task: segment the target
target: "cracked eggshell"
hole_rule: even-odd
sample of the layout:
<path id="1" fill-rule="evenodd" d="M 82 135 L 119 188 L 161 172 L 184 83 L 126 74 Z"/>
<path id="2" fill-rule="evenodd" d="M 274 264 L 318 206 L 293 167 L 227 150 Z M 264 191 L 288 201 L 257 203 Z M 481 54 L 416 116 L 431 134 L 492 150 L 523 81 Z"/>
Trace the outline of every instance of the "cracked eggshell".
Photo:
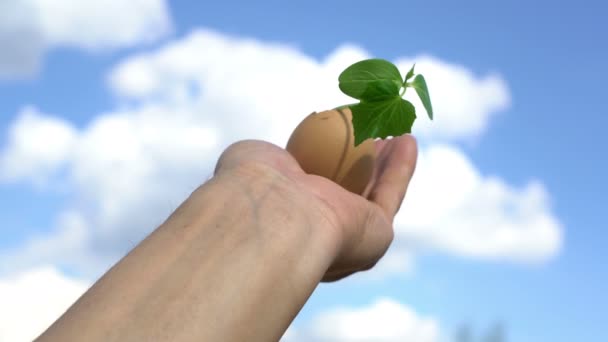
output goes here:
<path id="1" fill-rule="evenodd" d="M 361 195 L 364 191 L 371 179 L 376 157 L 375 145 L 373 139 L 368 139 L 354 148 L 354 130 L 352 124 L 352 111 L 348 108 L 311 113 L 294 130 L 287 144 L 286 149 L 295 158 L 306 173 L 322 176 L 331 180 L 352 192 Z"/>

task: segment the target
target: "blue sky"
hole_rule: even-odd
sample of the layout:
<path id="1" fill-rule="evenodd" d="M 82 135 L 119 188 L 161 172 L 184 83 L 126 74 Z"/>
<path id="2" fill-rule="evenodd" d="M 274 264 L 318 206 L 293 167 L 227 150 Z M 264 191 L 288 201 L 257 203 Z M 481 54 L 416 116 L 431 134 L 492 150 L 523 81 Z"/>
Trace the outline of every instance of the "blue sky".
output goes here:
<path id="1" fill-rule="evenodd" d="M 445 143 L 466 157 L 484 179 L 496 177 L 513 189 L 524 189 L 530 181 L 539 181 L 548 195 L 545 210 L 559 222 L 563 243 L 542 262 L 511 262 L 510 256 L 519 252 L 515 246 L 496 258 L 470 255 L 460 250 L 431 248 L 417 250 L 412 271 L 397 272 L 372 280 L 355 277 L 343 282 L 320 286 L 295 323 L 296 330 L 303 330 L 320 313 L 336 307 L 367 307 L 379 297 L 387 297 L 439 322 L 440 333 L 451 337 L 460 323 L 470 322 L 476 331 L 486 329 L 497 321 L 504 322 L 509 341 L 600 341 L 607 338 L 602 319 L 608 315 L 608 300 L 602 290 L 608 288 L 605 265 L 606 224 L 601 214 L 606 202 L 608 165 L 605 155 L 608 142 L 603 130 L 608 123 L 604 102 L 606 85 L 608 50 L 604 42 L 608 27 L 604 17 L 608 8 L 599 1 L 563 2 L 537 1 L 481 2 L 396 1 L 376 2 L 316 1 L 298 2 L 244 2 L 224 1 L 213 4 L 180 0 L 168 3 L 172 30 L 153 41 L 91 51 L 58 39 L 42 52 L 39 70 L 29 75 L 0 79 L 0 153 L 7 154 L 11 146 L 11 130 L 24 106 L 33 105 L 40 111 L 69 123 L 77 131 L 86 131 L 98 118 L 110 112 L 143 104 L 156 95 L 126 96 L 112 88 L 109 75 L 118 65 L 141 53 L 153 54 L 197 29 L 211 30 L 222 36 L 253 39 L 263 44 L 278 43 L 320 62 L 343 44 L 352 44 L 374 56 L 393 60 L 426 55 L 467 70 L 477 82 L 488 75 L 497 75 L 504 84 L 510 101 L 490 113 L 487 126 L 475 134 L 444 138 L 422 137 L 423 148 Z M 67 207 L 87 211 L 96 206 L 78 206 L 87 194 L 74 189 L 63 173 L 70 173 L 71 163 L 64 163 L 41 186 L 28 177 L 7 178 L 0 182 L 2 233 L 0 237 L 0 257 L 13 255 L 37 234 L 51 233 L 57 227 L 58 217 Z M 59 257 L 55 265 L 69 276 L 91 279 L 91 275 L 83 275 Z M 193 182 L 185 182 L 169 202 L 174 204 Z M 6 268 L 4 276 L 36 266 L 36 259 L 19 269 Z M 130 244 L 140 236 L 124 234 Z M 138 223 L 152 225 L 155 220 L 142 220 Z M 468 98 L 473 104 L 483 99 Z M 4 35 L 0 24 L 0 45 Z M 436 122 L 443 120 L 438 112 Z"/>

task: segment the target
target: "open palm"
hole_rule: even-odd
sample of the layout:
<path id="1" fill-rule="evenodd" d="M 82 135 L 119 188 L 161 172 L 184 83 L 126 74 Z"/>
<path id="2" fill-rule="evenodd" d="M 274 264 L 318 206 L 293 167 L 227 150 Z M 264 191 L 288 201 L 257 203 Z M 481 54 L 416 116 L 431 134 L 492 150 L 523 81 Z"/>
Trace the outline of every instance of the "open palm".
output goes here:
<path id="1" fill-rule="evenodd" d="M 334 281 L 359 271 L 366 270 L 374 266 L 386 252 L 393 239 L 393 223 L 395 215 L 399 209 L 416 166 L 417 154 L 416 140 L 410 134 L 395 138 L 375 141 L 376 153 L 377 157 L 371 181 L 362 195 L 355 194 L 326 178 L 305 173 L 291 154 L 279 146 L 261 140 L 244 140 L 233 144 L 226 149 L 218 161 L 215 173 L 222 169 L 253 161 L 264 163 L 287 177 L 304 190 L 309 192 L 331 211 L 336 219 L 335 223 L 342 232 L 345 240 L 342 251 L 324 276 L 323 281 Z"/>

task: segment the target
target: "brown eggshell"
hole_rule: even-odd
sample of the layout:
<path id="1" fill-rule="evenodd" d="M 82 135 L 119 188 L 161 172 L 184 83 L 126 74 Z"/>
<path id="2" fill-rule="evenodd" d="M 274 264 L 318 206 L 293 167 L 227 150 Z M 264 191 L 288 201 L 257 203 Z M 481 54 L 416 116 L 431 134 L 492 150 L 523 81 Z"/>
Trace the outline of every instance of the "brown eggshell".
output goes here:
<path id="1" fill-rule="evenodd" d="M 354 132 L 352 124 L 352 114 L 349 108 L 343 109 L 314 112 L 306 117 L 294 130 L 285 149 L 292 154 L 305 172 L 325 177 L 332 180 L 346 189 L 357 194 L 362 194 L 371 179 L 376 156 L 375 148 L 373 139 L 368 139 L 354 148 Z"/>

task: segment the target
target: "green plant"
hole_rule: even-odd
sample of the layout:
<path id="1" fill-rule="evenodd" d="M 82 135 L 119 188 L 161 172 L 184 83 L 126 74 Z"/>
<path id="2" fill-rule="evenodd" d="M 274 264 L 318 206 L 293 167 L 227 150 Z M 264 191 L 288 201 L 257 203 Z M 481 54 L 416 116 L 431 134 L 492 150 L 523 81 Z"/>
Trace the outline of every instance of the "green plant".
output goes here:
<path id="1" fill-rule="evenodd" d="M 387 60 L 375 58 L 360 61 L 351 65 L 342 72 L 339 77 L 339 87 L 343 93 L 358 100 L 358 103 L 347 105 L 341 107 L 350 107 L 353 117 L 352 121 L 354 129 L 355 147 L 369 138 L 386 138 L 390 136 L 397 136 L 407 133 L 411 133 L 411 128 L 416 118 L 416 111 L 412 103 L 402 98 L 407 88 L 414 88 L 418 95 L 430 119 L 433 120 L 433 112 L 429 93 L 426 82 L 423 76 L 419 74 L 414 76 L 415 63 L 404 78 L 397 67 Z"/>

